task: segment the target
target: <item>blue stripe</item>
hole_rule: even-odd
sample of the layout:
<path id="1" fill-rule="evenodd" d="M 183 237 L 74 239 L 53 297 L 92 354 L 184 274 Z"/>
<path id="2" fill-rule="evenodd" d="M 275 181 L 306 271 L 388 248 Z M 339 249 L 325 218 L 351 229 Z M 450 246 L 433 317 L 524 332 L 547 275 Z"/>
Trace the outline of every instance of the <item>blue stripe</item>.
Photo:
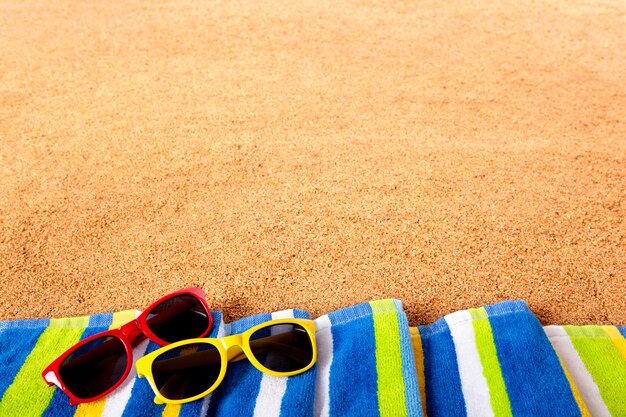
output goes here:
<path id="1" fill-rule="evenodd" d="M 377 377 L 375 351 L 376 351 L 374 325 L 371 307 L 368 302 L 327 314 L 332 324 L 331 329 L 333 340 L 333 358 L 330 369 L 329 388 L 330 415 L 345 416 L 379 416 L 377 389 Z"/>
<path id="2" fill-rule="evenodd" d="M 242 333 L 251 328 L 265 322 L 272 320 L 272 315 L 268 313 L 266 314 L 260 314 L 244 318 L 229 324 L 230 330 L 230 335 L 238 334 Z"/>
<path id="3" fill-rule="evenodd" d="M 0 331 L 8 329 L 27 329 L 47 327 L 50 323 L 50 319 L 37 319 L 33 320 L 20 320 L 4 321 L 0 321 Z"/>
<path id="4" fill-rule="evenodd" d="M 430 326 L 424 327 L 420 326 L 419 330 L 423 347 L 426 387 L 426 397 L 427 415 L 432 416 L 453 416 L 466 417 L 466 411 L 456 356 L 456 352 L 451 334 L 445 319 L 441 319 Z"/>
<path id="5" fill-rule="evenodd" d="M 488 313 L 498 357 L 508 393 L 512 411 L 514 416 L 541 416 L 552 417 L 581 415 L 568 382 L 562 369 L 558 358 L 539 322 L 530 312 L 527 306 L 522 302 L 506 302 L 484 307 Z"/>
<path id="6" fill-rule="evenodd" d="M 106 331 L 112 325 L 113 315 L 112 313 L 105 313 L 103 314 L 96 314 L 91 316 L 88 327 L 99 327 L 97 328 L 105 327 Z"/>
<path id="7" fill-rule="evenodd" d="M 626 337 L 626 327 L 617 327 L 618 330 L 625 339 Z"/>
<path id="8" fill-rule="evenodd" d="M 74 415 L 76 408 L 69 405 L 69 399 L 60 389 L 56 389 L 48 406 L 42 415 L 42 417 L 47 417 L 70 416 Z M 87 327 L 81 336 L 81 341 L 96 334 L 108 330 L 112 322 L 112 314 L 101 314 L 91 316 Z"/>
<path id="9" fill-rule="evenodd" d="M 184 404 L 181 406 L 178 417 L 196 417 L 200 416 L 201 409 L 203 401 L 199 400 L 190 403 Z M 211 313 L 213 321 L 213 326 L 210 332 L 206 337 L 211 338 L 217 337 L 222 316 L 221 312 L 212 311 Z"/>
<path id="10" fill-rule="evenodd" d="M 402 362 L 402 369 L 405 391 L 405 398 L 408 416 L 423 416 L 418 384 L 415 361 L 410 337 L 408 320 L 402 309 L 402 303 L 398 300 L 394 300 L 396 308 L 398 320 L 400 335 Z"/>
<path id="11" fill-rule="evenodd" d="M 223 316 L 221 312 L 216 311 L 212 311 L 211 314 L 212 316 L 213 326 L 208 336 L 210 338 L 214 338 L 218 337 L 218 335 Z"/>
<path id="12" fill-rule="evenodd" d="M 512 313 L 525 313 L 532 314 L 529 308 L 526 303 L 520 300 L 515 300 L 511 301 L 504 301 L 493 305 L 485 306 L 489 316 L 504 315 Z"/>
<path id="13" fill-rule="evenodd" d="M 294 309 L 293 312 L 294 318 L 305 319 L 310 319 L 310 314 L 309 316 L 308 312 L 302 310 Z"/>
<path id="14" fill-rule="evenodd" d="M 349 322 L 364 317 L 372 316 L 373 312 L 369 303 L 363 303 L 357 305 L 346 308 L 344 308 L 334 312 L 328 313 L 328 317 L 333 325 L 338 325 Z"/>
<path id="15" fill-rule="evenodd" d="M 223 416 L 226 417 L 244 417 L 253 415 L 262 377 L 262 373 L 255 368 L 247 361 L 232 362 L 228 364 L 225 378 L 219 387 L 213 392 L 209 408 L 208 415 L 215 417 Z M 261 314 L 242 319 L 231 324 L 225 330 L 230 330 L 231 334 L 238 334 L 254 326 L 272 319 L 271 314 Z"/>
<path id="16" fill-rule="evenodd" d="M 0 323 L 0 325 L 4 324 L 1 338 L 0 339 L 0 356 L 2 360 L 0 368 L 0 400 L 11 384 L 34 347 L 37 341 L 49 323 L 49 320 L 37 320 L 36 326 L 30 321 L 19 321 L 28 325 L 26 328 L 20 328 L 9 323 Z M 29 323 L 32 327 L 28 326 Z"/>
<path id="17" fill-rule="evenodd" d="M 198 400 L 186 404 L 182 404 L 179 412 L 178 417 L 199 417 L 201 412 L 202 404 L 202 400 Z"/>
<path id="18" fill-rule="evenodd" d="M 317 373 L 317 367 L 315 364 L 311 369 L 304 373 L 297 375 L 288 378 L 286 391 L 282 399 L 280 417 L 312 417 L 313 413 L 315 386 L 315 381 Z"/>
<path id="19" fill-rule="evenodd" d="M 318 367 L 314 366 L 310 370 L 302 374 L 296 375 L 288 378 L 286 390 L 282 400 L 280 416 L 285 417 L 297 416 L 298 417 L 313 417 L 313 410 L 315 387 L 315 381 Z M 294 310 L 294 317 L 307 319 L 310 318 L 309 314 L 301 310 Z"/>

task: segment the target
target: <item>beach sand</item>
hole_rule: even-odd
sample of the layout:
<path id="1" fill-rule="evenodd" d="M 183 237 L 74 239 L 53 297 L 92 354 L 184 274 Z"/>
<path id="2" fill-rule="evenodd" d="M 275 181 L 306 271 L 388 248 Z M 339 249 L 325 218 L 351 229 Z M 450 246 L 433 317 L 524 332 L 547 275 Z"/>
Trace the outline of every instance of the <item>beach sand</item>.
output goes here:
<path id="1" fill-rule="evenodd" d="M 227 320 L 287 308 L 307 309 L 314 316 L 363 301 L 391 297 L 402 300 L 411 324 L 427 324 L 447 313 L 509 299 L 524 299 L 544 324 L 626 323 L 626 30 L 626 3 L 619 1 L 486 1 L 479 2 L 271 1 L 0 1 L 0 319 L 60 317 L 145 307 L 161 295 L 188 286 L 202 286 L 211 307 L 225 312 Z"/>

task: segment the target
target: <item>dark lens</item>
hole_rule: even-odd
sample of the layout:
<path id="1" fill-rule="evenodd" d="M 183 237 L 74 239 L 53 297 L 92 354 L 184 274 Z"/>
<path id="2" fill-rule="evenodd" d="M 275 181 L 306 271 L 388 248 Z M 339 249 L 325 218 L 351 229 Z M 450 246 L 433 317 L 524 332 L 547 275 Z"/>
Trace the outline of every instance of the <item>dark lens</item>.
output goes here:
<path id="1" fill-rule="evenodd" d="M 69 391 L 77 397 L 83 399 L 91 398 L 101 394 L 111 388 L 122 379 L 129 359 L 122 341 L 116 337 L 105 336 L 94 340 L 78 348 L 63 361 L 59 370 L 60 379 L 66 386 Z"/>
<path id="2" fill-rule="evenodd" d="M 278 324 L 263 328 L 253 333 L 250 339 L 250 347 L 253 354 L 258 361 L 265 367 L 276 372 L 290 372 L 300 370 L 304 368 L 310 364 L 313 358 L 313 351 L 312 342 L 306 330 L 301 326 L 297 324 Z"/>
<path id="3" fill-rule="evenodd" d="M 202 393 L 209 389 L 219 377 L 221 366 L 221 359 L 219 351 L 213 345 L 205 343 L 195 343 L 170 350 L 157 357 L 152 363 L 152 372 L 157 389 L 165 398 L 175 400 L 189 398 Z"/>
<path id="4" fill-rule="evenodd" d="M 153 308 L 149 313 L 146 320 L 147 325 L 154 334 L 161 339 L 169 343 L 191 338 L 198 337 L 207 331 L 209 327 L 209 320 L 208 313 L 204 306 L 196 297 L 189 295 L 181 295 L 166 300 Z"/>

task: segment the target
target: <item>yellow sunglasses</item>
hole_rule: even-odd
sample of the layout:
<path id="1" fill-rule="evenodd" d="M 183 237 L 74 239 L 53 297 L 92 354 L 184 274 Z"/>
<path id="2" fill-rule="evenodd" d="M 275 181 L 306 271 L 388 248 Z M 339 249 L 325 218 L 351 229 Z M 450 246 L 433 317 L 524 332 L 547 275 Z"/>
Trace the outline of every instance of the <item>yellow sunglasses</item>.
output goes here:
<path id="1" fill-rule="evenodd" d="M 155 394 L 154 403 L 183 404 L 203 397 L 215 390 L 224 379 L 228 362 L 234 362 L 247 358 L 255 368 L 267 374 L 280 377 L 292 376 L 309 370 L 316 362 L 317 354 L 314 321 L 305 319 L 279 319 L 266 322 L 251 328 L 243 333 L 220 338 L 202 338 L 190 339 L 174 343 L 150 353 L 137 361 L 136 366 L 138 375 L 147 379 Z"/>

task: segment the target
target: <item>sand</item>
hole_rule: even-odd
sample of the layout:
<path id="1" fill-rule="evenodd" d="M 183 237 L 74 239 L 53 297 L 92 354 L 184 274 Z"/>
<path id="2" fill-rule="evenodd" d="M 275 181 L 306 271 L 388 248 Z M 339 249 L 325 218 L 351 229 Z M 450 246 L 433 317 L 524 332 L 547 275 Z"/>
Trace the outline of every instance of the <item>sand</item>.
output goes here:
<path id="1" fill-rule="evenodd" d="M 202 286 L 212 307 L 225 312 L 227 320 L 287 308 L 306 309 L 314 316 L 362 301 L 390 297 L 401 299 L 412 324 L 427 324 L 455 310 L 513 299 L 524 299 L 543 323 L 626 323 L 626 30 L 626 4 L 622 1 L 403 1 L 145 1 L 0 1 L 0 319 L 59 317 L 144 307 L 163 294 L 188 286 Z"/>

